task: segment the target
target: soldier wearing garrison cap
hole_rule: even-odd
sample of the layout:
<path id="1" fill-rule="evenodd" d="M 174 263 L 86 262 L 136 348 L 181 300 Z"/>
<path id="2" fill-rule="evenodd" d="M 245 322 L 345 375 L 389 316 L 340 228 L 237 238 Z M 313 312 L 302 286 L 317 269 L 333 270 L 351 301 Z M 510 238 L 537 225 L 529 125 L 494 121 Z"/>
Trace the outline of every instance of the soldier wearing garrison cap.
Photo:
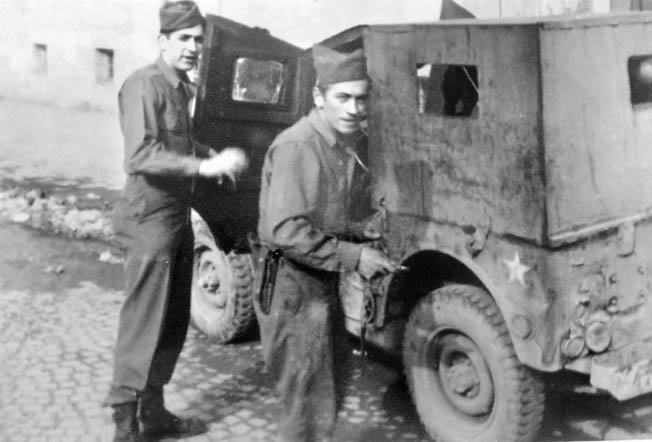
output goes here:
<path id="1" fill-rule="evenodd" d="M 189 101 L 193 92 L 186 73 L 196 65 L 201 50 L 204 27 L 204 19 L 195 3 L 190 1 L 164 3 L 160 9 L 159 57 L 154 63 L 136 71 L 125 80 L 118 95 L 120 118 L 125 147 L 124 168 L 127 175 L 122 197 L 115 209 L 115 231 L 125 240 L 127 255 L 125 263 L 126 297 L 120 315 L 112 384 L 105 402 L 114 408 L 113 416 L 116 426 L 114 442 L 142 442 L 143 437 L 202 433 L 207 427 L 199 420 L 177 418 L 164 407 L 163 388 L 170 380 L 185 339 L 190 315 L 190 296 L 194 242 L 190 221 L 190 203 L 194 178 L 200 177 L 233 178 L 247 163 L 240 149 L 228 148 L 218 153 L 193 141 L 190 132 Z"/>
<path id="2" fill-rule="evenodd" d="M 279 394 L 282 408 L 278 440 L 284 442 L 331 441 L 334 432 L 338 402 L 341 398 L 348 347 L 338 295 L 339 271 L 357 271 L 365 278 L 397 270 L 396 266 L 381 252 L 364 244 L 364 240 L 377 239 L 377 235 L 371 236 L 350 219 L 349 213 L 350 191 L 358 161 L 356 148 L 362 136 L 360 129 L 366 117 L 366 106 L 369 84 L 366 71 L 366 61 L 361 50 L 345 54 L 322 46 L 315 46 L 312 53 L 318 82 L 313 90 L 314 108 L 308 115 L 280 134 L 268 149 L 263 166 L 258 233 L 267 255 L 261 295 L 255 304 L 260 327 L 264 358 Z"/>
<path id="3" fill-rule="evenodd" d="M 191 1 L 184 0 L 173 2 L 165 2 L 159 11 L 160 23 L 160 33 L 164 34 L 176 31 L 182 29 L 192 28 L 198 25 L 204 26 L 205 20 L 197 5 Z"/>

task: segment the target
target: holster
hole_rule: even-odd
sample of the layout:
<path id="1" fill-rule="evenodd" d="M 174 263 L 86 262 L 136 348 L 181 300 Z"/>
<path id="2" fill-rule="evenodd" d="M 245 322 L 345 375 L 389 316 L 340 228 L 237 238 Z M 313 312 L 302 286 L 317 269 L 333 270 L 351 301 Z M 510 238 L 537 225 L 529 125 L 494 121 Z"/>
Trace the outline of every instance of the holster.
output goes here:
<path id="1" fill-rule="evenodd" d="M 261 288 L 259 292 L 259 299 L 258 299 L 261 311 L 265 315 L 269 314 L 271 307 L 279 262 L 283 255 L 283 251 L 280 249 L 268 250 L 265 258 L 261 284 Z"/>

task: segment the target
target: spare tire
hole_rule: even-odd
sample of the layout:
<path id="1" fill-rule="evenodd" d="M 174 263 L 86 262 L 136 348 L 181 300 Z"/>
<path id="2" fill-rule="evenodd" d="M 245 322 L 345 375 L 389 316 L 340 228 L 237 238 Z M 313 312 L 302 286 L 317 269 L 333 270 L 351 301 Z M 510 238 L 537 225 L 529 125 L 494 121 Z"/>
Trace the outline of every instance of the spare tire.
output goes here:
<path id="1" fill-rule="evenodd" d="M 193 211 L 192 222 L 195 239 L 193 272 L 191 296 L 191 321 L 194 326 L 220 344 L 235 342 L 249 336 L 256 324 L 253 302 L 254 296 L 254 269 L 251 253 L 225 253 L 216 241 L 206 223 L 197 213 Z"/>

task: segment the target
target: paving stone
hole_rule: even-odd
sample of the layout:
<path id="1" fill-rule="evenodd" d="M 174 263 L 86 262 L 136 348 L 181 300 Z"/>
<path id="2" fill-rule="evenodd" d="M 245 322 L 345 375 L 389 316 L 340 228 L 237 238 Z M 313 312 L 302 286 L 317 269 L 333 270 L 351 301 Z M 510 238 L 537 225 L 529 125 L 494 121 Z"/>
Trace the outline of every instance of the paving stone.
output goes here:
<path id="1" fill-rule="evenodd" d="M 264 441 L 265 437 L 269 437 L 269 432 L 267 432 L 261 429 L 258 429 L 250 431 L 249 435 L 253 437 Z"/>
<path id="2" fill-rule="evenodd" d="M 247 425 L 240 423 L 241 424 L 233 425 L 230 429 L 231 433 L 232 433 L 236 435 L 243 435 L 247 434 L 251 431 L 251 427 Z"/>
<path id="3" fill-rule="evenodd" d="M 242 421 L 240 419 L 232 415 L 228 416 L 226 416 L 223 420 L 223 421 L 225 424 L 230 425 L 238 424 Z"/>
<path id="4" fill-rule="evenodd" d="M 238 412 L 235 415 L 244 420 L 248 420 L 253 414 L 253 412 L 249 410 L 242 410 Z"/>
<path id="5" fill-rule="evenodd" d="M 263 426 L 268 422 L 264 420 L 257 418 L 253 418 L 248 421 L 249 424 L 255 427 L 261 427 Z"/>
<path id="6" fill-rule="evenodd" d="M 230 433 L 226 431 L 222 430 L 215 430 L 217 431 L 212 431 L 210 432 L 211 436 L 215 438 L 216 439 L 213 440 L 224 441 L 228 440 Z"/>

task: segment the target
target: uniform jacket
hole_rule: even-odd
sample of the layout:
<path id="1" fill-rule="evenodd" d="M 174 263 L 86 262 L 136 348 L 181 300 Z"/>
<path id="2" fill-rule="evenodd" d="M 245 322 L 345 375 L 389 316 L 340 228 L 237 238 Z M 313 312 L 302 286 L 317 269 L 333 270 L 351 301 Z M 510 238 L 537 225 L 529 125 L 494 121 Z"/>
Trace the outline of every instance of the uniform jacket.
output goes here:
<path id="1" fill-rule="evenodd" d="M 192 141 L 188 102 L 192 98 L 187 77 L 168 65 L 160 57 L 155 63 L 138 70 L 126 79 L 119 93 L 119 103 L 120 121 L 125 141 L 124 169 L 127 175 L 122 204 L 118 206 L 117 216 L 140 219 L 179 215 L 188 213 L 192 180 L 198 173 L 200 158 L 209 156 L 209 149 Z"/>
<path id="2" fill-rule="evenodd" d="M 349 190 L 355 164 L 351 149 L 338 142 L 334 132 L 314 109 L 310 114 L 279 135 L 269 148 L 263 166 L 260 202 L 259 235 L 263 244 L 270 248 L 282 248 L 287 258 L 316 269 L 329 271 L 354 270 L 358 263 L 361 246 L 338 238 L 347 233 L 350 226 L 348 215 Z"/>

